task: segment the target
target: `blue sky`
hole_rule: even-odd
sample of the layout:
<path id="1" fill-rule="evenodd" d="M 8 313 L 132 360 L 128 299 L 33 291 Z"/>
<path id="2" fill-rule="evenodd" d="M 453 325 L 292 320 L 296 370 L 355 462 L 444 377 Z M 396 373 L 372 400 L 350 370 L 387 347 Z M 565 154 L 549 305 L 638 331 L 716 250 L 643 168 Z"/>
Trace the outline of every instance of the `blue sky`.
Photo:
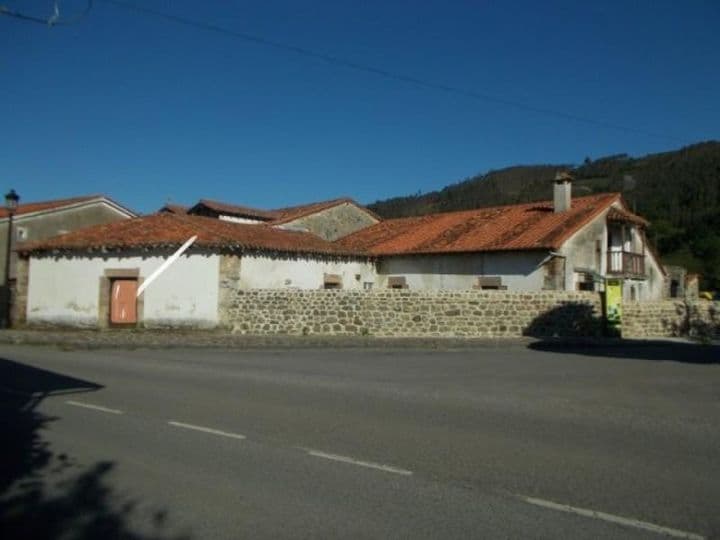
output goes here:
<path id="1" fill-rule="evenodd" d="M 102 192 L 139 211 L 153 211 L 167 201 L 190 203 L 205 197 L 261 207 L 277 207 L 349 195 L 364 203 L 391 196 L 430 191 L 477 173 L 515 164 L 572 163 L 620 152 L 641 155 L 720 137 L 720 31 L 720 3 L 714 1 L 532 2 L 337 0 L 330 2 L 137 0 L 138 5 L 324 53 L 385 70 L 541 108 L 628 127 L 638 132 L 614 130 L 396 81 L 216 33 L 177 24 L 96 0 L 93 10 L 75 25 L 50 27 L 0 16 L 0 172 L 5 190 L 13 186 L 26 201 Z M 34 15 L 50 14 L 52 2 L 45 0 L 4 0 L 6 6 Z M 83 10 L 85 0 L 60 0 L 61 15 Z"/>

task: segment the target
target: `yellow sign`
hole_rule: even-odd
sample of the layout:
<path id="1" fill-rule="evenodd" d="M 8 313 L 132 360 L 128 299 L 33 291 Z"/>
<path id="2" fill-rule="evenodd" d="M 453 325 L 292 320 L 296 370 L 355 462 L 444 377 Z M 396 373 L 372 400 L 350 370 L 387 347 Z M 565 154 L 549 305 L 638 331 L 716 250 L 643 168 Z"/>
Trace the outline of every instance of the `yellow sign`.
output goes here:
<path id="1" fill-rule="evenodd" d="M 605 316 L 609 330 L 613 333 L 619 333 L 621 325 L 622 313 L 622 280 L 618 279 L 609 279 L 606 281 L 605 294 Z"/>

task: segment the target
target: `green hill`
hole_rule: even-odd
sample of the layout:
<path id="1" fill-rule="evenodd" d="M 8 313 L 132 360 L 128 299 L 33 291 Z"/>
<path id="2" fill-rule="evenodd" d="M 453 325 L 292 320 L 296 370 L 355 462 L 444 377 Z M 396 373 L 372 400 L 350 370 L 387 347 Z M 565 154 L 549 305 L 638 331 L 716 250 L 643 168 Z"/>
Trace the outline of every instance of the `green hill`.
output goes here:
<path id="1" fill-rule="evenodd" d="M 433 192 L 378 201 L 369 205 L 370 209 L 387 218 L 551 199 L 553 178 L 557 170 L 571 169 L 576 178 L 573 188 L 575 196 L 607 191 L 620 191 L 632 209 L 650 220 L 649 236 L 666 264 L 679 264 L 703 275 L 703 287 L 720 289 L 720 142 L 712 141 L 697 144 L 672 151 L 635 158 L 625 154 L 609 156 L 593 160 L 587 157 L 582 165 L 554 164 L 516 166 L 475 176 Z"/>

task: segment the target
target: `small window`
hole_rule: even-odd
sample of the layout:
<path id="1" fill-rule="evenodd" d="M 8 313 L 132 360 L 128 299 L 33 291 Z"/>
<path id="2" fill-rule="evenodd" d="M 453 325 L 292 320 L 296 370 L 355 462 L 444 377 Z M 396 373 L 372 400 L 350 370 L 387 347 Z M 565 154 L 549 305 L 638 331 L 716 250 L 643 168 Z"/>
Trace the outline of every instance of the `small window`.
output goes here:
<path id="1" fill-rule="evenodd" d="M 325 289 L 342 289 L 342 280 L 340 275 L 334 274 L 324 274 L 324 278 L 323 287 Z"/>
<path id="2" fill-rule="evenodd" d="M 477 278 L 477 285 L 473 288 L 483 290 L 506 290 L 508 286 L 503 286 L 502 282 L 502 278 L 499 276 L 481 276 Z"/>
<path id="3" fill-rule="evenodd" d="M 392 276 L 388 278 L 388 288 L 395 289 L 407 289 L 408 287 L 405 276 Z"/>
<path id="4" fill-rule="evenodd" d="M 17 227 L 16 232 L 16 239 L 19 241 L 24 241 L 28 239 L 28 233 L 27 228 L 23 227 Z"/>
<path id="5" fill-rule="evenodd" d="M 363 289 L 366 290 L 372 290 L 374 283 L 372 282 L 364 282 L 363 285 Z"/>
<path id="6" fill-rule="evenodd" d="M 576 275 L 576 290 L 581 291 L 595 291 L 595 283 L 592 274 L 583 272 L 577 272 Z"/>

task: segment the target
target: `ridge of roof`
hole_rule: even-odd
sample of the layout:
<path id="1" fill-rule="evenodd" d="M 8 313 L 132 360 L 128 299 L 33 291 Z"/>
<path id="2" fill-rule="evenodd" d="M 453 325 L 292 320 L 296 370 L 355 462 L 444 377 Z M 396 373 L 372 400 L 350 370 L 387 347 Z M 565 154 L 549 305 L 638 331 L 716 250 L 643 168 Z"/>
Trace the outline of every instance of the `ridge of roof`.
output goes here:
<path id="1" fill-rule="evenodd" d="M 645 227 L 649 225 L 649 221 L 634 213 L 630 211 L 625 208 L 612 207 L 608 213 L 608 219 L 614 221 L 628 221 Z"/>
<path id="2" fill-rule="evenodd" d="M 571 236 L 617 201 L 623 202 L 619 193 L 602 193 L 573 199 L 571 209 L 555 214 L 552 201 L 542 201 L 440 213 L 385 220 L 335 241 L 345 248 L 363 250 L 374 256 L 387 255 L 503 251 L 545 249 L 556 249 Z"/>
<path id="3" fill-rule="evenodd" d="M 351 204 L 361 209 L 379 221 L 382 221 L 381 217 L 358 203 L 350 197 L 342 197 L 328 200 L 267 210 L 247 206 L 237 205 L 209 199 L 201 199 L 193 206 L 188 209 L 189 212 L 201 205 L 220 213 L 233 214 L 239 216 L 254 217 L 276 225 L 281 225 L 342 204 Z"/>
<path id="4" fill-rule="evenodd" d="M 274 212 L 246 206 L 231 204 L 219 201 L 208 199 L 200 199 L 196 204 L 189 208 L 188 212 L 189 212 L 201 205 L 221 213 L 223 212 L 240 216 L 255 217 L 267 220 L 275 219 L 276 216 Z"/>
<path id="5" fill-rule="evenodd" d="M 350 204 L 366 212 L 380 222 L 382 218 L 370 210 L 356 202 L 355 200 L 349 197 L 342 197 L 334 199 L 312 203 L 276 209 L 272 211 L 279 214 L 278 218 L 273 223 L 276 225 L 287 223 L 314 213 L 322 211 L 343 204 Z"/>
<path id="6" fill-rule="evenodd" d="M 541 200 L 539 201 L 532 201 L 521 203 L 517 203 L 491 206 L 460 210 L 452 210 L 419 215 L 385 219 L 384 221 L 388 222 L 421 218 L 427 217 L 466 214 L 471 214 L 483 211 L 499 210 L 508 208 L 531 207 L 543 208 L 546 210 L 553 210 L 553 200 Z M 620 192 L 604 192 L 578 197 L 573 197 L 572 202 L 609 197 L 621 199 L 622 197 Z"/>
<path id="7" fill-rule="evenodd" d="M 133 214 L 135 213 L 124 207 L 105 195 L 101 194 L 91 194 L 82 196 L 31 202 L 19 204 L 13 214 L 14 216 L 18 216 L 46 210 L 52 210 L 84 202 L 100 199 L 107 200 Z M 5 207 L 0 207 L 0 219 L 8 217 L 8 211 Z"/>
<path id="8" fill-rule="evenodd" d="M 171 203 L 167 203 L 160 208 L 157 212 L 168 212 L 178 214 L 186 214 L 190 207 L 186 205 L 177 204 Z"/>
<path id="9" fill-rule="evenodd" d="M 235 223 L 202 216 L 167 213 L 158 213 L 76 230 L 53 238 L 25 243 L 16 250 L 21 253 L 72 251 L 116 251 L 128 249 L 166 248 L 179 246 L 192 236 L 197 236 L 194 246 L 235 250 L 270 251 L 293 253 L 306 253 L 343 256 L 364 256 L 364 254 L 343 248 L 310 233 L 278 229 L 271 226 Z"/>

